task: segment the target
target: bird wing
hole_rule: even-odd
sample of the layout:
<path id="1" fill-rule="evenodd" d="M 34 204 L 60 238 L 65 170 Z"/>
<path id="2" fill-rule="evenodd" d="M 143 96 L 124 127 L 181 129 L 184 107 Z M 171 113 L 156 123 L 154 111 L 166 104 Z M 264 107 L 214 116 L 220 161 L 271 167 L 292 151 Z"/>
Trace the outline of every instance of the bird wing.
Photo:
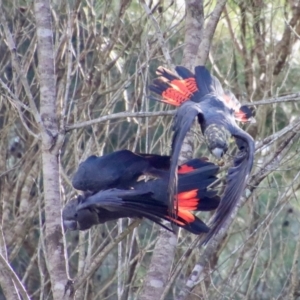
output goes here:
<path id="1" fill-rule="evenodd" d="M 88 157 L 85 161 L 81 162 L 78 168 L 73 177 L 72 182 L 73 187 L 78 190 L 85 191 L 98 191 L 107 188 L 112 184 L 119 181 L 120 176 L 120 165 L 122 165 L 123 158 L 128 153 L 124 151 L 119 151 L 104 155 L 99 157 L 94 155 Z"/>
<path id="2" fill-rule="evenodd" d="M 172 230 L 162 223 L 162 220 L 166 220 L 175 224 L 193 233 L 198 234 L 209 231 L 209 229 L 205 223 L 195 216 L 187 209 L 179 209 L 178 216 L 175 220 L 169 216 L 167 206 L 162 202 L 156 201 L 152 197 L 152 192 L 136 190 L 131 190 L 109 189 L 110 190 L 101 191 L 87 198 L 77 206 L 77 212 L 88 209 L 96 210 L 105 209 L 110 213 L 113 212 L 119 213 L 118 212 L 122 211 L 122 217 L 144 217 L 169 230 Z M 98 212 L 99 223 L 103 223 L 101 220 L 101 216 Z"/>
<path id="3" fill-rule="evenodd" d="M 111 216 L 115 215 L 114 219 L 129 217 L 129 218 L 140 217 L 138 218 L 145 217 L 165 228 L 171 230 L 162 223 L 161 210 L 156 206 L 156 210 L 153 214 L 149 208 L 149 204 L 147 198 L 151 197 L 152 192 L 145 191 L 131 190 L 111 189 L 100 191 L 97 193 L 89 196 L 81 201 L 77 206 L 77 213 L 87 210 L 92 210 L 98 213 L 99 224 L 108 221 L 106 217 L 107 214 Z M 90 222 L 87 220 L 81 220 L 82 225 L 85 222 Z"/>
<path id="4" fill-rule="evenodd" d="M 197 103 L 189 101 L 182 104 L 178 109 L 174 119 L 173 128 L 174 131 L 172 143 L 172 152 L 170 170 L 169 187 L 168 185 L 169 197 L 169 207 L 171 212 L 176 211 L 178 207 L 178 202 L 174 203 L 175 196 L 177 191 L 177 171 L 179 155 L 181 150 L 182 144 L 187 133 L 190 129 L 194 121 L 195 117 L 202 114 L 201 103 Z"/>
<path id="5" fill-rule="evenodd" d="M 177 66 L 175 69 L 179 76 L 167 69 L 162 67 L 158 67 L 157 72 L 158 78 L 154 79 L 152 83 L 149 87 L 151 91 L 161 96 L 163 99 L 154 99 L 174 106 L 179 106 L 189 100 L 196 102 L 201 102 L 203 97 L 209 94 L 215 94 L 228 108 L 232 110 L 236 120 L 244 123 L 249 122 L 255 123 L 252 110 L 245 105 L 243 107 L 232 92 L 227 90 L 224 91 L 220 82 L 215 76 L 211 75 L 207 68 L 204 66 L 197 66 L 194 74 L 186 68 L 182 66 Z"/>
<path id="6" fill-rule="evenodd" d="M 121 188 L 128 188 L 136 181 L 138 177 L 144 174 L 149 174 L 156 177 L 161 177 L 165 175 L 165 171 L 169 168 L 170 162 L 170 157 L 152 154 L 135 153 L 128 150 L 120 150 L 99 157 L 92 155 L 79 165 L 78 169 L 74 175 L 72 182 L 74 188 L 84 191 L 89 191 L 98 192 L 98 191 L 116 187 Z"/>
<path id="7" fill-rule="evenodd" d="M 226 187 L 221 199 L 220 204 L 217 209 L 214 216 L 212 223 L 210 225 L 211 229 L 207 235 L 204 241 L 205 244 L 215 235 L 217 234 L 231 214 L 234 209 L 239 201 L 243 193 L 248 180 L 249 175 L 251 171 L 253 165 L 255 149 L 255 144 L 253 138 L 249 134 L 245 132 L 237 126 L 235 126 L 232 131 L 232 135 L 236 140 L 237 145 L 239 150 L 234 158 L 234 162 L 232 167 L 228 170 Z"/>

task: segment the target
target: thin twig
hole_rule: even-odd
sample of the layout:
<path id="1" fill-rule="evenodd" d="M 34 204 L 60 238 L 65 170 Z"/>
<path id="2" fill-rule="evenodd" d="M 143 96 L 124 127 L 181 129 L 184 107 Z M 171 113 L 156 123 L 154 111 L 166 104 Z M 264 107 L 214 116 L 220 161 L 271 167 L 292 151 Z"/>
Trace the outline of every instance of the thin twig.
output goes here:
<path id="1" fill-rule="evenodd" d="M 141 4 L 143 7 L 148 16 L 152 23 L 156 31 L 156 36 L 160 45 L 161 49 L 168 64 L 168 67 L 170 67 L 174 69 L 174 65 L 172 63 L 172 59 L 166 42 L 164 38 L 163 34 L 157 21 L 153 15 L 150 9 L 144 0 L 141 0 Z"/>
<path id="2" fill-rule="evenodd" d="M 2 0 L 0 0 L 0 21 L 3 27 L 6 37 L 8 46 L 11 53 L 12 59 L 12 63 L 16 71 L 19 75 L 25 91 L 30 105 L 31 110 L 35 119 L 39 126 L 42 126 L 42 123 L 40 115 L 34 101 L 33 95 L 32 95 L 28 81 L 20 64 L 20 62 L 17 55 L 17 49 L 11 33 L 7 24 L 6 18 L 4 14 L 4 12 Z"/>
<path id="3" fill-rule="evenodd" d="M 79 123 L 72 125 L 66 126 L 66 132 L 76 129 L 88 126 L 102 122 L 108 121 L 109 120 L 113 120 L 121 118 L 141 118 L 150 117 L 165 116 L 174 115 L 176 111 L 177 110 L 170 110 L 172 111 L 168 111 L 148 112 L 122 112 L 104 116 L 91 120 Z"/>
<path id="4" fill-rule="evenodd" d="M 293 102 L 295 102 L 300 101 L 300 92 L 298 93 L 296 93 L 280 97 L 269 98 L 269 99 L 259 101 L 243 103 L 249 106 L 264 105 L 266 105 L 276 103 Z"/>
<path id="5" fill-rule="evenodd" d="M 6 271 L 12 279 L 18 289 L 19 292 L 23 299 L 27 299 L 30 300 L 30 298 L 26 291 L 25 287 L 24 286 L 12 268 L 2 254 L 0 252 L 0 261 L 1 269 Z"/>
<path id="6" fill-rule="evenodd" d="M 88 278 L 92 275 L 102 262 L 105 258 L 117 244 L 121 241 L 135 228 L 141 223 L 141 219 L 136 219 L 120 234 L 100 252 L 98 256 L 94 257 L 92 262 L 83 275 L 79 277 L 74 280 L 74 290 L 76 290 L 84 283 L 85 283 Z"/>

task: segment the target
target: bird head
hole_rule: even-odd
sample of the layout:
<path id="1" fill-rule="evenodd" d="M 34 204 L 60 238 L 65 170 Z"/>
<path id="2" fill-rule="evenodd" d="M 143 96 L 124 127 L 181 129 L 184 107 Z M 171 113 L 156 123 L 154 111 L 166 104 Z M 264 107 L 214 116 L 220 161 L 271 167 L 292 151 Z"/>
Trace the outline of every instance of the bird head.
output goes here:
<path id="1" fill-rule="evenodd" d="M 68 230 L 77 230 L 78 228 L 78 226 L 77 221 L 75 217 L 76 211 L 76 207 L 78 203 L 77 198 L 74 198 L 67 202 L 67 203 L 64 207 L 62 213 L 63 226 L 65 231 Z"/>
<path id="2" fill-rule="evenodd" d="M 80 195 L 78 195 L 78 197 L 72 199 L 67 203 L 63 209 L 62 213 L 63 225 L 65 231 L 68 230 L 85 230 L 90 228 L 94 225 L 100 224 L 99 223 L 99 221 L 98 216 L 96 211 L 89 209 L 78 210 L 77 208 L 79 203 L 84 199 L 84 196 Z"/>
<path id="3" fill-rule="evenodd" d="M 228 141 L 231 135 L 229 131 L 223 126 L 212 124 L 206 128 L 204 135 L 206 140 L 207 145 L 210 151 L 215 157 L 219 159 L 223 157 L 223 155 L 227 152 L 228 148 Z"/>

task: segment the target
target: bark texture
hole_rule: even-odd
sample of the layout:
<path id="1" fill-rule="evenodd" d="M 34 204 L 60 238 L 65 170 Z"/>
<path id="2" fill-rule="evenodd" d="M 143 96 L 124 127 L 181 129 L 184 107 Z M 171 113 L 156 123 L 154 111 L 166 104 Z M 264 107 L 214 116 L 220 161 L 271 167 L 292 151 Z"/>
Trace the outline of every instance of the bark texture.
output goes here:
<path id="1" fill-rule="evenodd" d="M 52 29 L 51 18 L 50 1 L 44 0 L 36 0 L 34 4 L 37 31 L 38 51 L 38 66 L 40 90 L 40 112 L 42 123 L 40 128 L 42 141 L 42 162 L 44 189 L 45 210 L 46 224 L 45 231 L 46 259 L 51 281 L 51 286 L 54 299 L 63 299 L 68 279 L 64 250 L 63 236 L 61 222 L 61 209 L 60 191 L 59 168 L 59 150 L 61 146 L 61 136 L 58 129 L 58 122 L 56 112 L 56 86 L 54 60 L 53 33 Z"/>

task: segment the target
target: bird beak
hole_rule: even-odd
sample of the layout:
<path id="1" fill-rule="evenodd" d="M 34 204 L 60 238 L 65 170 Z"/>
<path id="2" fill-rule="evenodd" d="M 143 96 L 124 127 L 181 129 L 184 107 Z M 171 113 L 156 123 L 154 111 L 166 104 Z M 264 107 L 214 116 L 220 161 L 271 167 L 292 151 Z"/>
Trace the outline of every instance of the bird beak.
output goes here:
<path id="1" fill-rule="evenodd" d="M 78 228 L 77 221 L 73 220 L 63 220 L 63 225 L 64 231 L 71 230 L 69 231 L 77 230 Z"/>
<path id="2" fill-rule="evenodd" d="M 223 157 L 224 153 L 222 148 L 214 148 L 212 151 L 212 153 L 215 157 L 219 159 Z"/>

